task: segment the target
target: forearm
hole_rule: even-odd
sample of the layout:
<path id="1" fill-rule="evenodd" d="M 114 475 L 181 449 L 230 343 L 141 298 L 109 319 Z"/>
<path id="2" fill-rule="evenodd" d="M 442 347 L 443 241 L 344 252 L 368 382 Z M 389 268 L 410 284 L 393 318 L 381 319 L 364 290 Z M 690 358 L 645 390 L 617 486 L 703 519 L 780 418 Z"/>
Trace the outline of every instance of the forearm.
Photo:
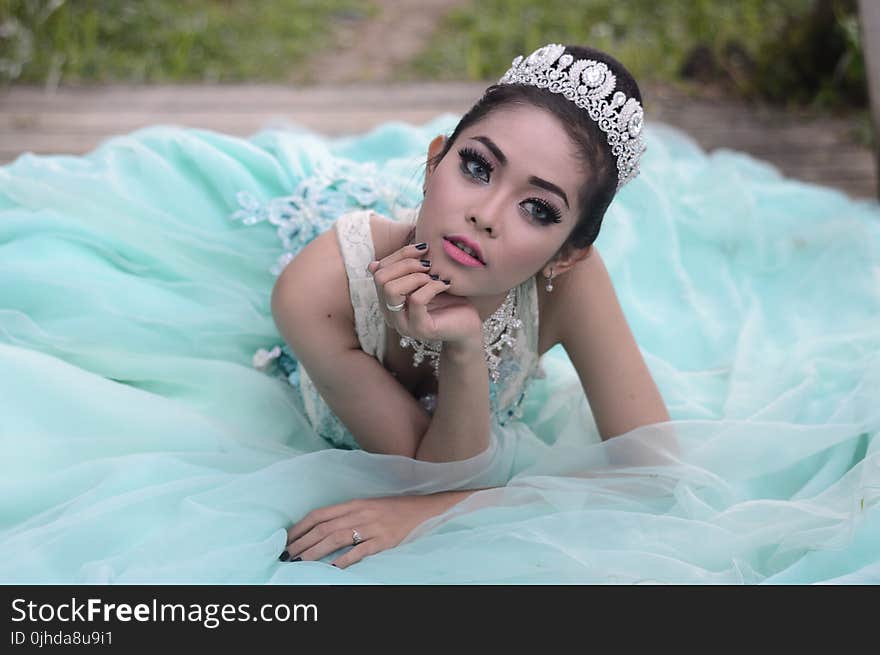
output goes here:
<path id="1" fill-rule="evenodd" d="M 433 493 L 422 497 L 431 507 L 431 516 L 436 516 L 448 510 L 459 503 L 465 500 L 476 492 L 485 490 L 490 488 L 479 488 L 475 489 L 456 490 Z"/>
<path id="2" fill-rule="evenodd" d="M 609 352 L 607 371 L 612 371 L 599 382 L 594 379 L 587 380 L 583 385 L 601 436 L 603 440 L 625 433 L 642 426 L 671 420 L 661 394 L 634 340 L 629 336 L 626 348 L 620 347 Z"/>
<path id="3" fill-rule="evenodd" d="M 440 358 L 437 403 L 430 425 L 422 438 L 416 454 L 416 459 L 435 462 L 464 460 L 482 452 L 489 446 L 490 425 L 489 379 L 482 346 L 457 346 L 447 343 L 443 348 Z"/>

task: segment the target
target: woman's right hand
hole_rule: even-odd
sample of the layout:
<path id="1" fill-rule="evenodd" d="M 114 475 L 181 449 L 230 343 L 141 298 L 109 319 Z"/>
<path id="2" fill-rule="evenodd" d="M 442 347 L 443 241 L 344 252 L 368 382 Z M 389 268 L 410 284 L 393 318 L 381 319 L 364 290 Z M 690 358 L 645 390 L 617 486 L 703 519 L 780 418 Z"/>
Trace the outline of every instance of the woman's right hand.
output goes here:
<path id="1" fill-rule="evenodd" d="M 349 550 L 335 559 L 331 564 L 343 569 L 365 557 L 396 546 L 416 527 L 427 520 L 445 511 L 466 498 L 477 490 L 457 490 L 424 495 L 383 497 L 368 499 L 359 499 L 320 508 L 312 511 L 288 529 L 287 545 L 279 559 L 283 561 L 311 561 L 318 560 L 339 549 L 353 545 Z M 355 529 L 362 540 L 355 545 L 352 539 Z"/>
<path id="2" fill-rule="evenodd" d="M 451 287 L 451 282 L 432 272 L 428 244 L 405 245 L 381 260 L 371 262 L 367 269 L 373 276 L 380 305 L 386 321 L 402 336 L 407 336 L 424 341 L 455 342 L 482 348 L 482 322 L 476 309 L 467 298 L 444 293 Z M 406 306 L 400 311 L 392 311 L 387 308 L 404 302 Z"/>

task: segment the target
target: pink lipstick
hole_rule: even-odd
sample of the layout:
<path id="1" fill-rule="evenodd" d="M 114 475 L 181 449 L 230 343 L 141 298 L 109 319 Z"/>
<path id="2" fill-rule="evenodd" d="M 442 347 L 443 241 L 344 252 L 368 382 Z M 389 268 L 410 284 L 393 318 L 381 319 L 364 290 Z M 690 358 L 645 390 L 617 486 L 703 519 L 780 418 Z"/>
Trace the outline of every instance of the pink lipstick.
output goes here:
<path id="1" fill-rule="evenodd" d="M 443 248 L 447 255 L 456 262 L 469 267 L 483 267 L 486 265 L 482 259 L 482 254 L 478 246 L 473 242 L 463 237 L 456 235 L 451 235 L 443 238 Z M 471 252 L 466 252 L 464 248 L 468 249 Z"/>

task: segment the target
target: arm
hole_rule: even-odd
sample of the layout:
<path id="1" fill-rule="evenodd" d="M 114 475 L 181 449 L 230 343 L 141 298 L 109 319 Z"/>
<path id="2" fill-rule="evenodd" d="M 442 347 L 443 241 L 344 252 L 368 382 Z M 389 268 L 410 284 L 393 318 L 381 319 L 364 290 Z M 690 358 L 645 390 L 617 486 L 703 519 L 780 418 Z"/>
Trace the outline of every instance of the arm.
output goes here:
<path id="1" fill-rule="evenodd" d="M 489 439 L 488 373 L 482 353 L 482 345 L 476 346 L 471 341 L 458 341 L 453 348 L 446 344 L 441 355 L 437 410 L 433 419 L 407 390 L 373 357 L 363 352 L 353 329 L 354 319 L 348 291 L 348 280 L 335 235 L 329 230 L 309 243 L 288 265 L 279 277 L 272 294 L 272 313 L 280 333 L 307 371 L 325 402 L 348 428 L 359 445 L 366 451 L 385 454 L 394 454 L 431 461 L 455 461 L 475 456 L 487 448 Z M 435 290 L 422 288 L 409 298 L 414 312 L 420 296 L 429 302 Z M 447 299 L 442 304 L 462 305 L 455 299 Z"/>
<path id="2" fill-rule="evenodd" d="M 641 354 L 624 315 L 606 268 L 594 245 L 591 254 L 569 270 L 563 283 L 558 285 L 559 295 L 552 300 L 562 313 L 557 322 L 560 327 L 559 339 L 576 369 L 603 441 L 641 426 L 670 420 L 666 406 Z"/>
<path id="3" fill-rule="evenodd" d="M 271 302 L 273 317 L 281 335 L 305 368 L 327 404 L 349 429 L 357 442 L 365 451 L 413 457 L 422 436 L 428 428 L 430 418 L 426 411 L 378 361 L 361 350 L 353 325 L 354 319 L 348 288 L 348 280 L 335 234 L 329 230 L 314 239 L 286 266 L 273 287 Z"/>
<path id="4" fill-rule="evenodd" d="M 488 372 L 482 347 L 479 343 L 470 348 L 451 343 L 445 343 L 440 357 L 437 402 L 435 413 L 418 449 L 416 458 L 428 461 L 462 460 L 476 455 L 488 448 L 490 431 L 490 414 Z"/>

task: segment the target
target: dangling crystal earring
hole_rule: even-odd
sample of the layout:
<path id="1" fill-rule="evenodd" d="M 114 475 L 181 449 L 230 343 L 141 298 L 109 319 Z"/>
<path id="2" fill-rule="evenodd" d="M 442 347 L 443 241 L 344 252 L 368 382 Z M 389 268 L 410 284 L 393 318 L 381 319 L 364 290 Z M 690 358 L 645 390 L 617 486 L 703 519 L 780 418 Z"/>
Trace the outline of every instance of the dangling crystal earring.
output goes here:
<path id="1" fill-rule="evenodd" d="M 553 286 L 552 282 L 553 276 L 553 271 L 551 267 L 550 275 L 546 277 L 548 280 L 545 288 L 547 292 L 552 292 L 554 287 Z"/>

